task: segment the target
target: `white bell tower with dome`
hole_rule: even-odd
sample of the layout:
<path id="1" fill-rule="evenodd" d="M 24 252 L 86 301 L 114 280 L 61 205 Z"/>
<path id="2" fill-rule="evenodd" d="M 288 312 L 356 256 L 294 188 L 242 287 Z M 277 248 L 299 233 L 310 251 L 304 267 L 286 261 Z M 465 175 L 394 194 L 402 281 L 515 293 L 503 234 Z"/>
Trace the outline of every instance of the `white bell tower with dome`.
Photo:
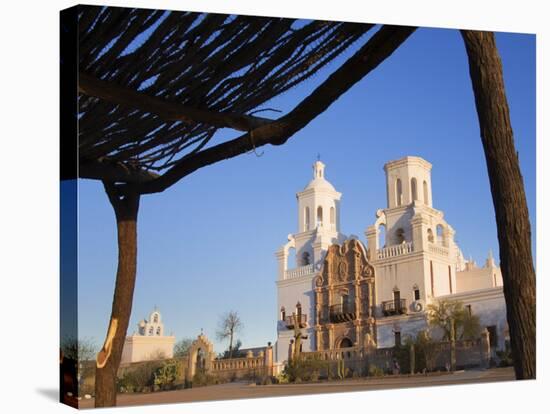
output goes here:
<path id="1" fill-rule="evenodd" d="M 312 264 L 316 266 L 321 263 L 328 246 L 342 238 L 339 232 L 340 224 L 340 203 L 341 195 L 325 177 L 325 164 L 318 159 L 313 165 L 313 177 L 304 190 L 296 194 L 298 202 L 298 232 L 294 234 L 296 253 L 296 262 L 297 266 Z"/>
<path id="2" fill-rule="evenodd" d="M 325 177 L 325 164 L 318 159 L 313 165 L 313 177 L 304 189 L 296 194 L 298 205 L 298 232 L 288 235 L 288 242 L 277 250 L 278 272 L 277 284 L 278 288 L 278 338 L 276 348 L 277 360 L 281 361 L 287 358 L 289 348 L 293 334 L 291 317 L 293 313 L 300 314 L 304 334 L 309 338 L 301 343 L 304 351 L 313 350 L 315 334 L 313 330 L 315 313 L 313 293 L 313 279 L 319 272 L 326 253 L 330 245 L 343 242 L 346 238 L 340 231 L 340 201 L 342 196 Z M 295 267 L 289 268 L 289 254 L 295 254 Z"/>
<path id="3" fill-rule="evenodd" d="M 370 259 L 376 269 L 377 277 L 377 299 L 379 303 L 376 312 L 379 317 L 394 312 L 394 307 L 399 306 L 398 311 L 410 315 L 418 315 L 418 325 L 408 322 L 402 334 L 407 334 L 407 329 L 413 330 L 420 329 L 425 322 L 422 316 L 427 304 L 439 297 L 457 293 L 457 264 L 460 251 L 454 240 L 455 230 L 445 221 L 443 212 L 432 207 L 431 164 L 421 157 L 407 156 L 400 159 L 386 163 L 384 169 L 386 174 L 387 208 L 378 210 L 375 223 L 367 228 L 366 235 Z M 378 323 L 378 333 L 382 343 L 393 343 L 392 331 L 397 328 L 383 317 Z M 381 236 L 384 232 L 384 242 Z"/>

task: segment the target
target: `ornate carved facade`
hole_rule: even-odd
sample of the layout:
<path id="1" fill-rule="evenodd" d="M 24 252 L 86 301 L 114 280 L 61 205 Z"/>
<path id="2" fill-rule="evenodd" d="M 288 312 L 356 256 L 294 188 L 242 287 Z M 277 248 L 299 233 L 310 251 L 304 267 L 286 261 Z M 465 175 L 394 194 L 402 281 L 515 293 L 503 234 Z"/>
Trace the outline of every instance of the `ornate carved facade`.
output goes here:
<path id="1" fill-rule="evenodd" d="M 374 313 L 375 297 L 375 276 L 374 267 L 368 262 L 366 249 L 358 239 L 347 239 L 342 246 L 334 244 L 329 247 L 325 257 L 320 275 L 315 278 L 315 299 L 316 321 L 315 327 L 317 350 L 324 350 L 357 346 L 363 346 L 375 339 L 376 334 Z"/>

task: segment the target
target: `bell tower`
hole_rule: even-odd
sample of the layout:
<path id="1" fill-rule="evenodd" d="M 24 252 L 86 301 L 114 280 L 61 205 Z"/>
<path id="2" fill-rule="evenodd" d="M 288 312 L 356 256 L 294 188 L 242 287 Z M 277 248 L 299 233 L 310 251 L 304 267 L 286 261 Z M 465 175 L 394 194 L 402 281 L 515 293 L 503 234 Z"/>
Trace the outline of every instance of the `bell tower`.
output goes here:
<path id="1" fill-rule="evenodd" d="M 314 329 L 318 315 L 316 311 L 315 300 L 313 293 L 313 280 L 319 273 L 323 262 L 330 246 L 335 243 L 342 244 L 345 239 L 344 235 L 340 233 L 340 203 L 341 195 L 325 177 L 325 164 L 318 159 L 312 165 L 312 178 L 304 189 L 296 194 L 298 209 L 297 231 L 288 235 L 288 242 L 281 246 L 276 253 L 278 265 L 277 292 L 277 311 L 278 315 L 277 332 L 276 361 L 282 361 L 288 358 L 288 350 L 292 347 L 295 320 L 292 315 L 299 315 L 299 326 L 304 336 L 302 344 L 304 352 L 315 349 L 316 334 Z M 295 255 L 295 266 L 289 266 L 289 255 Z"/>
<path id="2" fill-rule="evenodd" d="M 394 312 L 390 307 L 395 305 L 397 298 L 401 307 L 400 312 L 416 312 L 436 297 L 456 293 L 456 275 L 458 247 L 454 241 L 454 229 L 445 221 L 443 212 L 432 207 L 431 163 L 415 155 L 406 157 L 386 163 L 384 169 L 386 174 L 387 208 L 378 210 L 375 223 L 367 228 L 366 233 L 370 258 L 376 268 L 380 283 L 377 286 L 377 297 L 382 302 L 378 310 L 378 315 L 386 315 Z"/>
<path id="3" fill-rule="evenodd" d="M 408 156 L 399 160 L 388 162 L 384 167 L 386 175 L 387 197 L 387 208 L 390 209 L 399 207 L 409 205 L 415 202 L 423 204 L 432 208 L 431 175 L 432 164 L 419 157 Z"/>
<path id="4" fill-rule="evenodd" d="M 294 234 L 296 253 L 296 266 L 321 263 L 323 254 L 333 242 L 339 239 L 340 215 L 340 203 L 341 195 L 325 177 L 325 164 L 318 159 L 313 165 L 313 177 L 304 190 L 296 194 L 298 202 L 298 232 Z"/>

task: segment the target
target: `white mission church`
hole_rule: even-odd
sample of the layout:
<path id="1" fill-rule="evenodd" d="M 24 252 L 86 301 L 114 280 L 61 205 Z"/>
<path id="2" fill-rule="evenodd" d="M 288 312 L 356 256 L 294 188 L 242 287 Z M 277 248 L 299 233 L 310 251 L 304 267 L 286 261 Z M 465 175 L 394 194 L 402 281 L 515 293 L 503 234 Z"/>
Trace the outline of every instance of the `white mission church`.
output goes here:
<path id="1" fill-rule="evenodd" d="M 375 341 L 377 348 L 392 347 L 406 335 L 413 335 L 427 328 L 426 305 L 435 300 L 444 299 L 460 300 L 469 311 L 479 316 L 481 325 L 489 331 L 491 347 L 501 349 L 508 338 L 508 331 L 500 268 L 495 263 L 491 253 L 481 268 L 472 261 L 465 260 L 454 239 L 455 231 L 444 219 L 444 213 L 432 206 L 431 164 L 420 157 L 409 156 L 385 164 L 387 196 L 387 207 L 376 211 L 376 221 L 365 230 L 367 247 L 353 236 L 348 238 L 340 232 L 340 203 L 341 195 L 325 177 L 325 165 L 319 160 L 313 164 L 313 178 L 303 191 L 297 193 L 298 207 L 298 232 L 288 236 L 288 242 L 276 252 L 278 264 L 277 292 L 279 313 L 275 354 L 275 363 L 281 366 L 288 357 L 294 330 L 292 314 L 297 314 L 300 327 L 308 339 L 302 340 L 302 350 L 306 352 L 365 345 L 367 341 Z M 290 254 L 295 254 L 297 267 L 288 268 Z"/>

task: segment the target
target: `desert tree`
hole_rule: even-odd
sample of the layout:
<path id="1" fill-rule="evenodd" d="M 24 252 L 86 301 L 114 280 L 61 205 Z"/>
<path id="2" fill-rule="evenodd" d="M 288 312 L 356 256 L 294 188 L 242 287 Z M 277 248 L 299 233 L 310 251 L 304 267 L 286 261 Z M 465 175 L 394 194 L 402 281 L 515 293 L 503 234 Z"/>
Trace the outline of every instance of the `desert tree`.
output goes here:
<path id="1" fill-rule="evenodd" d="M 241 332 L 243 328 L 243 324 L 237 312 L 235 311 L 230 311 L 225 314 L 221 316 L 216 334 L 217 339 L 221 341 L 229 340 L 228 353 L 228 358 L 232 358 L 233 354 L 233 344 L 234 338 L 237 333 Z"/>
<path id="2" fill-rule="evenodd" d="M 79 338 L 70 336 L 64 338 L 61 342 L 61 368 L 62 380 L 60 389 L 63 394 L 68 384 L 64 382 L 73 383 L 71 388 L 73 393 L 82 395 L 83 390 L 82 383 L 85 379 L 93 374 L 93 365 L 89 364 L 93 361 L 97 351 L 97 346 L 93 339 L 85 337 Z M 66 395 L 61 395 L 63 402 Z"/>
<path id="3" fill-rule="evenodd" d="M 503 77 L 502 65 L 493 32 L 465 31 L 461 31 L 467 53 L 470 74 L 478 117 L 481 137 L 485 155 L 496 218 L 503 285 L 516 379 L 531 379 L 536 377 L 536 280 L 532 254 L 531 237 L 531 229 L 523 180 L 520 169 L 518 154 L 515 147 L 513 133 Z"/>
<path id="4" fill-rule="evenodd" d="M 93 360 L 97 351 L 97 347 L 93 339 L 89 338 L 83 338 L 67 337 L 62 340 L 61 345 L 61 350 L 63 357 L 72 360 L 80 362 Z"/>
<path id="5" fill-rule="evenodd" d="M 184 339 L 180 339 L 175 345 L 174 348 L 174 352 L 173 354 L 175 358 L 181 358 L 187 355 L 189 350 L 192 345 L 194 340 L 191 338 L 182 338 Z"/>
<path id="6" fill-rule="evenodd" d="M 218 355 L 218 358 L 225 359 L 231 358 L 232 357 L 237 358 L 244 357 L 245 355 L 242 351 L 241 353 L 242 341 L 239 339 L 237 339 L 231 349 L 232 353 L 232 355 L 230 358 L 229 349 L 224 350 L 223 352 Z"/>
<path id="7" fill-rule="evenodd" d="M 447 340 L 473 339 L 478 337 L 481 331 L 479 319 L 477 315 L 469 313 L 461 301 L 442 299 L 444 300 L 438 300 L 428 305 L 426 309 L 429 323 L 432 328 L 439 328 L 443 332 L 442 339 Z"/>
<path id="8" fill-rule="evenodd" d="M 461 301 L 442 299 L 428 305 L 426 310 L 429 324 L 432 328 L 439 328 L 443 332 L 442 339 L 450 342 L 450 366 L 453 371 L 456 365 L 456 340 L 465 339 L 472 339 L 479 336 L 481 330 L 478 316 L 468 312 Z"/>

